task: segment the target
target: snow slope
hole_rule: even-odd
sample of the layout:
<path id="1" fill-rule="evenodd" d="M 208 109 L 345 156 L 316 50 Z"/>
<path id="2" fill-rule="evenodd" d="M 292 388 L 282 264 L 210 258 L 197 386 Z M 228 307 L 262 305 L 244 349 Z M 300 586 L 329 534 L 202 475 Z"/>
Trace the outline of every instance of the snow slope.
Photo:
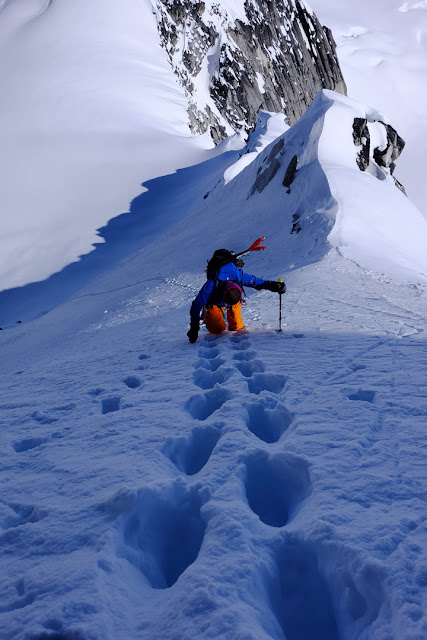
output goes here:
<path id="1" fill-rule="evenodd" d="M 111 0 L 74 0 L 10 0 L 0 3 L 0 75 L 3 95 L 0 106 L 0 213 L 2 224 L 0 243 L 0 291 L 47 278 L 102 242 L 96 230 L 129 208 L 129 204 L 140 192 L 140 184 L 208 158 L 209 138 L 189 138 L 187 100 L 172 71 L 165 52 L 160 48 L 155 8 L 149 0 L 124 0 L 119 5 Z M 424 146 L 420 141 L 426 138 L 425 95 L 426 4 L 388 1 L 338 3 L 334 0 L 314 0 L 313 7 L 323 22 L 333 29 L 350 96 L 378 107 L 408 142 L 397 172 L 419 210 L 425 213 Z M 222 0 L 221 6 L 231 19 L 243 16 L 243 3 Z M 205 68 L 196 81 L 199 98 L 205 103 L 209 75 Z M 207 4 L 215 17 L 214 3 Z"/>
<path id="2" fill-rule="evenodd" d="M 262 152 L 230 182 L 216 180 L 204 194 L 198 179 L 190 212 L 172 229 L 39 319 L 1 331 L 3 371 L 0 543 L 0 637 L 22 640 L 93 640 L 245 638 L 249 640 L 423 640 L 427 635 L 425 470 L 427 286 L 417 242 L 425 239 L 427 223 L 388 178 L 360 172 L 354 160 L 358 150 L 351 141 L 351 118 L 371 110 L 327 92 L 319 95 L 303 119 Z M 270 278 L 285 277 L 289 289 L 283 301 L 286 326 L 277 334 L 278 297 L 268 292 L 248 293 L 245 331 L 214 337 L 202 331 L 195 346 L 186 341 L 189 306 L 203 279 L 201 269 L 218 244 L 239 250 L 264 231 L 271 249 L 247 259 L 247 271 Z M 298 169 L 288 193 L 282 182 L 290 160 L 298 153 Z M 171 200 L 182 187 L 177 175 L 163 179 Z M 302 231 L 292 233 L 295 211 Z M 403 232 L 404 224 L 413 226 L 413 235 Z M 192 168 L 183 173 L 190 186 Z M 231 153 L 229 167 L 238 159 Z"/>
<path id="3" fill-rule="evenodd" d="M 95 230 L 128 208 L 130 201 L 140 193 L 142 182 L 204 160 L 204 149 L 212 146 L 209 140 L 191 138 L 188 126 L 187 101 L 160 46 L 156 20 L 150 0 L 88 0 L 59 1 L 37 0 L 10 0 L 0 5 L 0 74 L 2 89 L 0 112 L 0 132 L 2 143 L 0 158 L 0 212 L 2 223 L 0 243 L 0 290 L 44 279 L 91 250 L 93 243 L 101 241 Z"/>
<path id="4" fill-rule="evenodd" d="M 344 3 L 333 0 L 311 0 L 310 4 L 321 22 L 331 28 L 337 45 L 337 52 L 350 97 L 369 104 L 380 110 L 388 122 L 392 123 L 407 143 L 397 168 L 397 177 L 405 186 L 409 197 L 426 217 L 427 187 L 425 179 L 425 145 L 427 138 L 427 118 L 425 108 L 427 101 L 427 89 L 425 80 L 427 73 L 427 6 L 424 1 L 382 0 L 348 0 Z"/>

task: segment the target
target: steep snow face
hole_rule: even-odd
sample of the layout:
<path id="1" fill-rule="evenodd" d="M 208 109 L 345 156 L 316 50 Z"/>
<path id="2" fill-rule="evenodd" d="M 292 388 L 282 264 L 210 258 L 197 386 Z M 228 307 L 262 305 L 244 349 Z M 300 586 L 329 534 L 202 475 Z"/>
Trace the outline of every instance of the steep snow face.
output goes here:
<path id="1" fill-rule="evenodd" d="M 215 142 L 241 127 L 250 130 L 255 123 L 260 109 L 285 113 L 288 124 L 294 124 L 303 113 L 321 87 L 346 93 L 346 89 L 335 51 L 335 45 L 331 32 L 320 24 L 308 5 L 297 0 L 249 0 L 245 2 L 201 2 L 197 0 L 157 0 L 157 14 L 162 43 L 169 56 L 173 68 L 189 99 L 189 111 L 192 129 L 196 134 L 209 130 Z"/>

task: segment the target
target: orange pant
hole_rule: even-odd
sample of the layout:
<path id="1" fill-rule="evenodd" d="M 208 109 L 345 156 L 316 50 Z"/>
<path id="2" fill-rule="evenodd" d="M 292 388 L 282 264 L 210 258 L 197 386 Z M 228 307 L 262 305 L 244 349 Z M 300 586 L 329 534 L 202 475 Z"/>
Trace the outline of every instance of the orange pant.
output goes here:
<path id="1" fill-rule="evenodd" d="M 224 314 L 225 310 L 217 305 L 213 305 L 213 307 L 206 310 L 204 319 L 208 331 L 213 334 L 221 334 L 226 328 Z M 241 302 L 238 303 L 227 309 L 227 317 L 228 327 L 230 331 L 236 331 L 244 328 L 244 325 L 241 314 Z"/>

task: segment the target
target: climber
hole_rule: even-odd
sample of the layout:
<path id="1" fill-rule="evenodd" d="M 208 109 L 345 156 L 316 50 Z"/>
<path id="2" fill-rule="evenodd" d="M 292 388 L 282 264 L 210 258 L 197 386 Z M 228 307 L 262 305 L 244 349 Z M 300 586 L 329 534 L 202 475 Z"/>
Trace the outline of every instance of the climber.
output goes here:
<path id="1" fill-rule="evenodd" d="M 243 299 L 243 286 L 254 288 L 258 290 L 264 289 L 281 294 L 285 293 L 286 287 L 284 282 L 267 281 L 245 273 L 241 269 L 243 262 L 239 257 L 246 252 L 239 254 L 223 249 L 218 249 L 208 262 L 207 271 L 207 280 L 192 304 L 190 312 L 190 329 L 187 334 L 190 343 L 197 342 L 201 312 L 204 308 L 203 319 L 208 331 L 212 334 L 220 334 L 226 329 L 225 312 L 227 318 L 229 331 L 236 331 L 244 328 L 241 312 L 241 307 Z M 249 250 L 258 250 L 265 247 L 258 247 Z"/>

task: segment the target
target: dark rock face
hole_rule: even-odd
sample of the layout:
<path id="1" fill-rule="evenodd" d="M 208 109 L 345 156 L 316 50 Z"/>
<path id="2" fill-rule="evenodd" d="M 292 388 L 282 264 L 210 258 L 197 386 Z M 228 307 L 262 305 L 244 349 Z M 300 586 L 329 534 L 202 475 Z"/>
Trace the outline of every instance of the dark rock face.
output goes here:
<path id="1" fill-rule="evenodd" d="M 356 157 L 356 163 L 361 171 L 369 171 L 373 162 L 375 166 L 375 174 L 385 180 L 387 174 L 392 176 L 396 186 L 406 195 L 405 187 L 393 176 L 396 160 L 400 155 L 405 145 L 405 141 L 401 138 L 395 129 L 390 125 L 379 120 L 375 124 L 384 127 L 387 141 L 384 148 L 376 147 L 371 151 L 371 138 L 367 119 L 359 118 L 355 118 L 353 124 L 353 141 L 356 146 L 362 146 Z"/>
<path id="2" fill-rule="evenodd" d="M 257 171 L 257 176 L 249 194 L 249 197 L 253 196 L 256 192 L 261 193 L 272 180 L 280 168 L 281 165 L 280 158 L 284 151 L 284 140 L 282 136 L 273 144 L 268 155 L 264 157 L 262 164 Z"/>
<path id="3" fill-rule="evenodd" d="M 287 192 L 290 193 L 290 187 L 294 180 L 297 169 L 298 159 L 296 155 L 294 155 L 291 160 L 287 168 L 284 180 L 283 181 L 283 185 L 287 188 Z"/>
<path id="4" fill-rule="evenodd" d="M 395 166 L 395 161 L 399 156 L 405 146 L 405 141 L 400 137 L 395 129 L 391 125 L 381 122 L 381 124 L 386 128 L 387 144 L 384 150 L 381 150 L 377 148 L 374 151 L 374 158 L 378 165 L 383 167 L 390 168 L 391 175 L 393 173 Z"/>
<path id="5" fill-rule="evenodd" d="M 367 125 L 367 120 L 363 118 L 355 118 L 353 124 L 353 141 L 356 146 L 361 146 L 361 149 L 357 155 L 356 160 L 358 166 L 361 171 L 365 171 L 368 168 L 370 160 L 370 134 Z"/>
<path id="6" fill-rule="evenodd" d="M 284 146 L 284 142 L 283 138 L 279 138 L 279 139 L 273 146 L 271 150 L 267 159 L 267 163 L 270 163 L 273 158 L 275 158 L 282 149 Z"/>
<path id="7" fill-rule="evenodd" d="M 274 157 L 269 163 L 266 169 L 260 173 L 259 173 L 251 190 L 250 195 L 252 195 L 256 192 L 261 193 L 265 188 L 269 184 L 276 174 L 280 167 L 279 161 Z"/>
<path id="8" fill-rule="evenodd" d="M 299 223 L 300 215 L 298 214 L 293 214 L 293 224 L 291 232 L 291 234 L 296 233 L 298 234 L 302 229 Z"/>
<path id="9" fill-rule="evenodd" d="M 249 132 L 253 127 L 260 109 L 285 113 L 290 126 L 300 118 L 319 90 L 326 88 L 346 94 L 346 89 L 335 51 L 335 43 L 329 29 L 322 27 L 316 17 L 298 0 L 245 0 L 243 19 L 232 20 L 221 4 L 206 3 L 195 0 L 156 0 L 158 24 L 162 45 L 168 53 L 171 64 L 186 92 L 189 102 L 190 127 L 195 134 L 202 133 L 209 129 L 213 140 L 217 143 L 227 135 L 243 127 Z M 196 78 L 201 72 L 209 86 L 209 105 L 198 93 Z"/>

